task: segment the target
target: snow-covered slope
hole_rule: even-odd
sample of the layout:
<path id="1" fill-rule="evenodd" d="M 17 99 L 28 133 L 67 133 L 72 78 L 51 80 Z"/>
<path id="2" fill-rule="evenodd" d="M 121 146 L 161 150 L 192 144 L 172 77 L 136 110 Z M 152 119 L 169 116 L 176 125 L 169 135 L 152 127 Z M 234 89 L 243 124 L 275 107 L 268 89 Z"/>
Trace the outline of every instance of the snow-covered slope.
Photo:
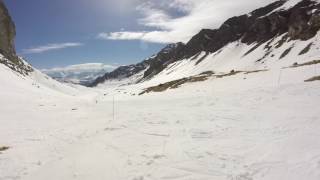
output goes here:
<path id="1" fill-rule="evenodd" d="M 2 64 L 0 64 L 1 82 L 1 92 L 3 93 L 7 93 L 14 92 L 11 90 L 17 90 L 21 91 L 22 95 L 24 95 L 22 92 L 33 92 L 36 96 L 37 92 L 52 94 L 60 94 L 71 95 L 77 93 L 76 89 L 60 83 L 52 79 L 48 76 L 44 74 L 37 70 L 35 70 L 28 75 L 22 75 L 17 72 L 14 71 L 6 66 Z"/>
<path id="2" fill-rule="evenodd" d="M 276 47 L 283 36 L 271 40 L 261 45 L 251 53 L 245 55 L 255 44 L 249 46 L 240 42 L 235 42 L 229 44 L 218 52 L 208 55 L 203 51 L 196 59 L 194 57 L 173 63 L 152 79 L 147 83 L 153 84 L 162 83 L 185 77 L 192 76 L 208 71 L 212 71 L 217 74 L 223 74 L 228 73 L 233 70 L 240 71 L 270 70 L 277 71 L 286 71 L 285 67 L 289 67 L 296 63 L 300 64 L 311 61 L 320 59 L 320 36 L 318 35 L 307 41 L 298 40 L 285 42 L 281 47 Z M 301 54 L 307 47 L 308 52 Z"/>
<path id="3" fill-rule="evenodd" d="M 317 34 L 315 37 L 306 41 L 298 40 L 288 41 L 282 42 L 281 47 L 279 43 L 285 35 L 277 37 L 262 44 L 249 54 L 248 52 L 258 44 L 247 45 L 239 41 L 229 44 L 217 52 L 210 54 L 203 52 L 193 57 L 175 62 L 169 65 L 158 74 L 151 79 L 137 84 L 136 87 L 141 87 L 141 89 L 179 79 L 192 76 L 195 76 L 205 72 L 211 71 L 218 75 L 226 74 L 233 70 L 236 71 L 255 71 L 260 70 L 273 71 L 277 73 L 288 70 L 286 68 L 295 64 L 302 64 L 316 60 L 320 60 L 320 34 Z M 115 83 L 120 86 L 130 83 L 139 81 L 143 75 L 144 71 L 127 79 L 117 80 L 110 80 L 97 86 L 103 89 L 103 88 L 114 87 Z M 318 75 L 316 70 L 311 70 L 314 76 Z M 309 66 L 312 68 L 316 69 L 317 64 Z M 296 76 L 300 76 L 299 72 L 297 72 Z"/>
<path id="4" fill-rule="evenodd" d="M 320 145 L 319 138 L 320 118 L 319 109 L 320 95 L 318 82 L 304 82 L 304 80 L 320 74 L 320 64 L 293 68 L 281 69 L 272 68 L 268 71 L 246 74 L 242 73 L 221 78 L 210 77 L 207 81 L 185 84 L 177 89 L 171 89 L 164 92 L 146 94 L 142 96 L 133 95 L 148 85 L 147 82 L 117 87 L 107 87 L 101 91 L 94 89 L 80 89 L 71 97 L 63 92 L 75 92 L 58 83 L 58 91 L 51 89 L 52 85 L 51 80 L 43 79 L 41 84 L 39 79 L 21 77 L 5 66 L 0 66 L 1 77 L 8 78 L 0 78 L 1 88 L 0 146 L 6 146 L 10 148 L 0 153 L 0 180 L 20 179 L 25 180 L 65 180 L 108 179 L 112 180 L 125 179 L 175 179 L 179 180 L 196 179 L 219 179 L 223 180 L 242 179 L 269 180 L 319 180 Z M 50 84 L 44 86 L 43 80 Z M 40 88 L 33 84 L 39 84 Z"/>

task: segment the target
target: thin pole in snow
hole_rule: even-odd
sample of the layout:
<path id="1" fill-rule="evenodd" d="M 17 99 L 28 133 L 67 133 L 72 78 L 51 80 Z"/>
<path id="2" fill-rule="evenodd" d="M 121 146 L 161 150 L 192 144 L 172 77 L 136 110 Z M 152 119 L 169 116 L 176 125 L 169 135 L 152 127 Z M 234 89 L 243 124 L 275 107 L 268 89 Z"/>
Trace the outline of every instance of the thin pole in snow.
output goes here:
<path id="1" fill-rule="evenodd" d="M 113 94 L 113 122 L 115 119 L 115 96 Z"/>

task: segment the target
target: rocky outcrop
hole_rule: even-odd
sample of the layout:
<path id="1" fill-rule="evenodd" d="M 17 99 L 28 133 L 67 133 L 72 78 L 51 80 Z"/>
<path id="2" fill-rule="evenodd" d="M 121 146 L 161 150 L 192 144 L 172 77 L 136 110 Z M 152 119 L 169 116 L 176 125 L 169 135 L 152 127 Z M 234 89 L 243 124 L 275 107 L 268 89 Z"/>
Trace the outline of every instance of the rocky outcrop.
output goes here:
<path id="1" fill-rule="evenodd" d="M 32 67 L 28 65 L 16 55 L 14 40 L 15 41 L 16 30 L 15 32 L 15 26 L 3 1 L 1 0 L 0 1 L 0 55 L 1 53 L 4 57 L 5 58 L 0 58 L 0 63 L 4 64 L 15 71 L 25 75 L 32 71 Z"/>
<path id="2" fill-rule="evenodd" d="M 159 53 L 152 57 L 148 59 L 149 68 L 145 71 L 143 78 L 146 79 L 148 79 L 162 71 L 167 65 L 177 60 L 178 59 L 180 59 L 182 50 L 186 47 L 185 46 L 183 43 L 179 42 L 180 43 L 170 44 L 168 45 L 159 52 Z"/>
<path id="3" fill-rule="evenodd" d="M 15 26 L 2 0 L 0 2 L 0 45 L 0 51 L 3 55 L 10 56 L 15 55 L 15 51 L 14 40 L 16 34 L 15 30 Z"/>
<path id="4" fill-rule="evenodd" d="M 169 64 L 173 62 L 188 58 L 195 57 L 204 51 L 207 54 L 216 52 L 231 42 L 240 41 L 243 43 L 248 44 L 256 43 L 257 44 L 248 54 L 263 43 L 283 34 L 287 34 L 286 38 L 289 40 L 308 40 L 316 35 L 320 28 L 320 4 L 311 0 L 302 0 L 292 8 L 286 9 L 279 8 L 286 3 L 286 0 L 279 0 L 265 7 L 256 10 L 248 14 L 231 18 L 226 21 L 217 29 L 203 29 L 197 34 L 186 44 L 180 43 L 166 47 L 150 60 L 149 65 L 142 80 L 150 78 L 160 72 Z M 164 51 L 164 49 L 171 49 L 168 51 Z"/>
<path id="5" fill-rule="evenodd" d="M 315 36 L 319 29 L 319 15 L 320 5 L 315 3 L 315 2 L 307 0 L 304 0 L 295 7 L 291 9 L 291 12 L 289 20 L 288 27 L 289 27 L 288 34 L 291 38 L 292 39 L 298 39 L 307 40 Z"/>

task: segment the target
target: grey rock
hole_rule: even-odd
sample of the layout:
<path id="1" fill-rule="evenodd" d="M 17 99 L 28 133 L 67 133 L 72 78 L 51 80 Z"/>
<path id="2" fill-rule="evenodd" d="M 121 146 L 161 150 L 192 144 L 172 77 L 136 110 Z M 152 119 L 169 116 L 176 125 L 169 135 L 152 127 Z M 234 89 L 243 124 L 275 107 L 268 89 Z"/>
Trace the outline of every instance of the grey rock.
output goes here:
<path id="1" fill-rule="evenodd" d="M 0 50 L 3 54 L 8 56 L 12 56 L 16 54 L 15 50 L 15 46 L 14 42 L 16 33 L 15 28 L 15 26 L 9 14 L 9 13 L 2 0 L 0 2 L 0 45 Z"/>
<path id="2" fill-rule="evenodd" d="M 21 74 L 26 75 L 33 70 L 31 66 L 27 64 L 20 58 L 16 55 L 15 46 L 15 38 L 16 34 L 14 22 L 13 22 L 11 17 L 3 1 L 4 0 L 0 0 L 0 52 L 4 57 L 5 58 L 0 58 L 0 63 L 1 63 L 7 66 L 13 70 L 20 73 Z"/>

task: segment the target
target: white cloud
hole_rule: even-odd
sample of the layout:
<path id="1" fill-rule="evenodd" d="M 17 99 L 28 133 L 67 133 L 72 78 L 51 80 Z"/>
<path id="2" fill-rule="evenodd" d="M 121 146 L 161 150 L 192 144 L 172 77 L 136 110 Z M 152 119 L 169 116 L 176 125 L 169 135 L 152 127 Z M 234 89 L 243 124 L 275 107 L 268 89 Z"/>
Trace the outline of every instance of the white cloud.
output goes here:
<path id="1" fill-rule="evenodd" d="M 160 43 L 187 42 L 190 38 L 201 30 L 201 29 L 208 28 L 212 29 L 217 28 L 226 20 L 231 17 L 247 13 L 255 9 L 266 5 L 276 0 L 222 0 L 164 0 L 160 2 L 156 0 L 145 0 L 145 2 L 137 7 L 137 10 L 144 16 L 136 21 L 143 26 L 155 29 L 154 31 L 139 31 L 135 32 L 125 31 L 106 33 L 101 33 L 98 37 L 102 39 L 115 40 L 139 40 Z M 175 11 L 179 16 L 172 15 Z"/>
<path id="2" fill-rule="evenodd" d="M 87 63 L 85 64 L 80 64 L 72 65 L 64 67 L 60 67 L 49 69 L 42 69 L 41 71 L 55 79 L 65 82 L 70 82 L 78 84 L 87 84 L 93 81 L 100 76 L 102 76 L 106 73 L 111 71 L 118 67 L 119 66 L 100 63 Z"/>
<path id="3" fill-rule="evenodd" d="M 50 44 L 42 46 L 34 47 L 26 49 L 23 50 L 23 54 L 34 54 L 41 53 L 54 50 L 63 49 L 67 48 L 74 47 L 82 46 L 84 44 L 80 43 L 69 42 L 67 43 L 60 43 Z"/>
<path id="4" fill-rule="evenodd" d="M 42 69 L 41 71 L 46 73 L 61 72 L 93 72 L 97 71 L 98 72 L 102 70 L 110 71 L 115 69 L 119 66 L 114 65 L 99 63 L 86 63 L 84 64 L 80 64 L 72 65 L 64 67 L 58 67 L 50 69 Z"/>
<path id="5" fill-rule="evenodd" d="M 133 40 L 142 39 L 143 37 L 147 32 L 133 32 L 119 31 L 121 32 L 104 33 L 100 33 L 98 36 L 99 39 L 114 40 Z"/>

